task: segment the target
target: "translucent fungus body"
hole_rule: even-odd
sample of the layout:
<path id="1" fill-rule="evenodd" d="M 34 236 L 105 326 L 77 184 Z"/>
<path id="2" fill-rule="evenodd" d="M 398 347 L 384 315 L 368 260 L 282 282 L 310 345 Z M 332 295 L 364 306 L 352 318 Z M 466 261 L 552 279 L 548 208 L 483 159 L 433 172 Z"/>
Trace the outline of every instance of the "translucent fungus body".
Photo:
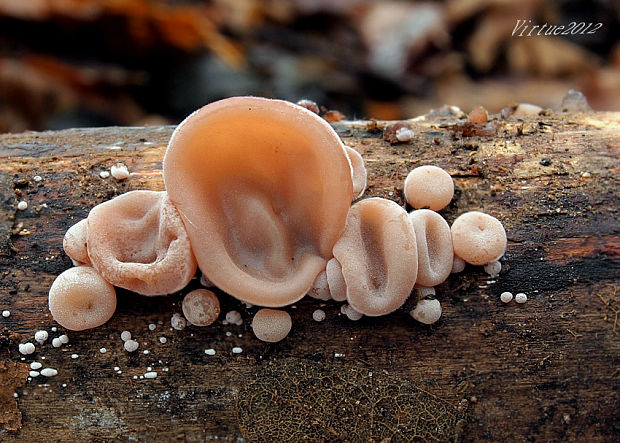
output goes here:
<path id="1" fill-rule="evenodd" d="M 90 260 L 88 256 L 87 247 L 87 220 L 83 219 L 70 227 L 65 234 L 63 241 L 63 248 L 65 252 L 72 260 L 78 264 L 90 264 Z"/>
<path id="2" fill-rule="evenodd" d="M 71 330 L 84 330 L 99 326 L 107 322 L 115 312 L 116 306 L 116 294 L 113 286 L 102 278 L 92 267 L 80 266 L 66 270 L 55 279 L 49 291 L 49 308 L 54 320 L 64 327 Z"/>
<path id="3" fill-rule="evenodd" d="M 415 231 L 418 254 L 418 273 L 416 284 L 428 287 L 436 286 L 446 280 L 452 271 L 453 263 L 453 251 L 451 234 L 449 224 L 438 214 L 430 210 L 423 209 L 410 212 L 408 217 Z"/>
<path id="4" fill-rule="evenodd" d="M 333 246 L 342 233 L 353 193 L 351 169 L 344 145 L 330 125 L 311 111 L 288 102 L 252 97 L 235 97 L 209 104 L 191 115 L 177 127 L 170 141 L 164 160 L 164 178 L 169 197 L 182 215 L 200 269 L 214 285 L 242 301 L 261 306 L 278 307 L 293 303 L 304 296 L 331 256 Z"/>
<path id="5" fill-rule="evenodd" d="M 196 326 L 208 326 L 216 321 L 220 313 L 220 306 L 219 301 L 215 294 L 211 291 L 206 289 L 197 289 L 188 293 L 184 298 L 182 302 L 182 307 L 183 313 L 188 322 Z"/>
<path id="6" fill-rule="evenodd" d="M 454 194 L 454 186 L 452 178 L 446 171 L 436 166 L 428 165 L 415 168 L 408 175 L 405 181 L 404 188 L 405 197 L 408 203 L 415 209 L 427 208 L 435 211 L 439 211 L 449 204 Z"/>
<path id="7" fill-rule="evenodd" d="M 281 341 L 288 335 L 292 327 L 292 321 L 290 316 L 286 311 L 271 309 L 260 309 L 255 315 L 252 321 L 252 328 L 255 335 L 259 340 L 272 343 Z"/>
<path id="8" fill-rule="evenodd" d="M 346 150 L 351 164 L 353 188 L 353 199 L 360 198 L 364 194 L 367 184 L 367 173 L 363 158 L 356 150 L 346 145 Z"/>
<path id="9" fill-rule="evenodd" d="M 325 301 L 331 299 L 327 276 L 325 271 L 321 271 L 318 275 L 309 291 L 308 290 L 308 295 L 313 298 Z"/>
<path id="10" fill-rule="evenodd" d="M 166 192 L 148 191 L 131 191 L 99 205 L 91 210 L 88 217 L 87 242 L 88 254 L 95 269 L 109 282 L 117 286 L 145 295 L 163 295 L 172 293 L 185 287 L 194 275 L 196 270 L 196 264 L 185 228 L 178 212 L 168 198 Z"/>
<path id="11" fill-rule="evenodd" d="M 334 247 L 333 252 L 342 268 L 342 273 L 347 289 L 347 301 L 357 311 L 369 316 L 385 315 L 399 308 L 407 298 L 412 290 L 416 280 L 418 266 L 416 240 L 413 227 L 407 218 L 407 213 L 395 202 L 380 198 L 369 198 L 354 204 L 349 211 L 345 231 Z"/>
<path id="12" fill-rule="evenodd" d="M 337 301 L 346 301 L 346 283 L 342 274 L 342 268 L 340 264 L 337 259 L 333 258 L 328 261 L 326 268 L 326 275 L 331 298 Z"/>
<path id="13" fill-rule="evenodd" d="M 416 320 L 424 324 L 432 324 L 438 321 L 441 316 L 442 312 L 441 306 L 440 302 L 436 299 L 421 299 L 418 303 L 414 309 L 409 314 Z"/>
<path id="14" fill-rule="evenodd" d="M 507 241 L 506 233 L 503 226 L 499 220 L 487 214 L 476 211 L 471 211 L 463 214 L 456 219 L 451 228 L 454 254 L 471 264 L 479 266 L 483 266 L 490 262 L 498 260 L 504 253 L 506 249 Z"/>

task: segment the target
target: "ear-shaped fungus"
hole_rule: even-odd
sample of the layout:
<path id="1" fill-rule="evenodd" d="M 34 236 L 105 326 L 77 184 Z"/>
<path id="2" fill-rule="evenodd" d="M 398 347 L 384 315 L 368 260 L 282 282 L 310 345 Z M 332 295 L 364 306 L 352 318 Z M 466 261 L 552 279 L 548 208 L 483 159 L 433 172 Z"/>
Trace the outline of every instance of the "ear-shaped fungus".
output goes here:
<path id="1" fill-rule="evenodd" d="M 87 241 L 88 253 L 94 268 L 109 282 L 117 286 L 145 295 L 162 295 L 172 293 L 181 289 L 187 285 L 196 272 L 196 265 L 184 225 L 176 208 L 171 204 L 166 192 L 148 191 L 131 191 L 99 205 L 92 209 L 88 217 L 88 232 Z"/>
<path id="2" fill-rule="evenodd" d="M 364 194 L 367 184 L 367 173 L 363 158 L 356 150 L 348 146 L 345 146 L 347 154 L 349 158 L 351 166 L 353 186 L 353 199 L 359 198 Z"/>
<path id="3" fill-rule="evenodd" d="M 385 315 L 399 308 L 407 298 L 412 290 L 417 277 L 418 265 L 416 240 L 413 227 L 408 220 L 406 211 L 393 201 L 380 198 L 370 198 L 354 204 L 349 211 L 345 231 L 334 247 L 333 252 L 342 268 L 342 274 L 346 283 L 348 302 L 355 310 L 369 316 Z"/>
<path id="4" fill-rule="evenodd" d="M 261 306 L 278 307 L 293 303 L 304 296 L 331 256 L 333 246 L 342 233 L 352 197 L 351 169 L 344 146 L 335 132 L 324 120 L 306 109 L 284 101 L 250 97 L 234 97 L 210 104 L 196 111 L 177 127 L 169 144 L 164 160 L 164 179 L 170 198 L 181 214 L 201 271 L 219 288 L 243 301 Z"/>
<path id="5" fill-rule="evenodd" d="M 452 225 L 451 230 L 454 254 L 471 264 L 481 266 L 499 259 L 504 253 L 506 249 L 507 241 L 506 233 L 501 222 L 494 217 L 484 213 L 476 211 L 472 211 L 463 214 L 456 219 Z"/>
<path id="6" fill-rule="evenodd" d="M 87 251 L 87 220 L 83 219 L 70 227 L 65 234 L 63 241 L 63 248 L 65 252 L 73 261 L 75 265 L 86 264 L 90 264 L 90 260 Z"/>
<path id="7" fill-rule="evenodd" d="M 408 203 L 415 209 L 428 208 L 434 211 L 439 211 L 449 204 L 454 194 L 454 184 L 450 175 L 444 170 L 436 166 L 427 165 L 414 168 L 408 175 L 404 184 L 404 194 Z"/>
<path id="8" fill-rule="evenodd" d="M 435 286 L 441 283 L 447 279 L 451 272 L 453 264 L 453 251 L 450 227 L 446 221 L 438 213 L 425 209 L 410 212 L 408 217 L 414 228 L 416 238 L 418 254 L 418 273 L 416 284 L 427 287 Z"/>
<path id="9" fill-rule="evenodd" d="M 346 301 L 346 283 L 342 274 L 342 267 L 336 258 L 333 258 L 328 261 L 326 268 L 326 275 L 331 298 L 336 301 Z"/>
<path id="10" fill-rule="evenodd" d="M 116 295 L 114 287 L 106 281 L 92 268 L 88 266 L 80 266 L 66 270 L 55 279 L 49 291 L 49 308 L 53 318 L 62 326 L 70 330 L 83 330 L 97 327 L 107 322 L 115 312 L 116 306 Z"/>

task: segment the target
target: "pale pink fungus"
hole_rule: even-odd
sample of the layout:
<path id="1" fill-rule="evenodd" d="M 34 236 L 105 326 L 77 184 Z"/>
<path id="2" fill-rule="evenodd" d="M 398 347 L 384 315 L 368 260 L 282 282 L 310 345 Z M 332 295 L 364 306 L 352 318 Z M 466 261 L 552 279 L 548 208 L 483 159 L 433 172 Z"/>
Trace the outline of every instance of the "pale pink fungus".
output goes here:
<path id="1" fill-rule="evenodd" d="M 88 217 L 88 230 L 87 242 L 88 254 L 95 269 L 109 282 L 117 286 L 145 295 L 163 295 L 172 293 L 185 287 L 194 275 L 197 269 L 185 228 L 177 210 L 170 202 L 165 192 L 147 191 L 131 191 L 99 205 L 92 209 Z"/>
<path id="2" fill-rule="evenodd" d="M 537 115 L 544 109 L 536 105 L 525 103 L 520 103 L 513 112 L 512 117 L 518 117 L 528 115 Z"/>
<path id="3" fill-rule="evenodd" d="M 369 316 L 385 315 L 399 308 L 408 297 L 416 281 L 418 266 L 416 240 L 413 227 L 408 220 L 406 211 L 393 201 L 380 198 L 370 198 L 354 204 L 350 209 L 344 234 L 333 248 L 334 256 L 341 265 L 347 291 L 347 301 L 357 311 Z"/>
<path id="4" fill-rule="evenodd" d="M 367 173 L 363 158 L 356 150 L 346 145 L 346 150 L 350 161 L 352 174 L 353 188 L 353 199 L 359 198 L 364 194 L 367 184 Z"/>
<path id="5" fill-rule="evenodd" d="M 440 319 L 442 312 L 441 303 L 436 299 L 421 299 L 418 303 L 414 309 L 409 314 L 416 320 L 424 324 L 432 324 L 436 322 Z"/>
<path id="6" fill-rule="evenodd" d="M 260 309 L 255 315 L 252 321 L 252 328 L 255 335 L 259 340 L 274 343 L 283 340 L 289 333 L 292 327 L 292 321 L 290 316 L 286 311 L 271 309 Z"/>
<path id="7" fill-rule="evenodd" d="M 439 211 L 449 204 L 454 194 L 454 184 L 450 175 L 444 170 L 436 166 L 427 165 L 414 168 L 408 175 L 404 184 L 404 194 L 408 203 L 415 209 L 428 208 L 435 211 Z"/>
<path id="8" fill-rule="evenodd" d="M 469 121 L 472 123 L 486 123 L 488 120 L 488 114 L 487 110 L 483 107 L 481 106 L 477 106 L 479 107 L 473 109 L 468 115 Z"/>
<path id="9" fill-rule="evenodd" d="M 188 322 L 196 326 L 208 326 L 216 321 L 220 313 L 220 306 L 218 298 L 212 291 L 205 289 L 197 289 L 186 294 L 182 302 L 182 307 L 183 313 Z"/>
<path id="10" fill-rule="evenodd" d="M 330 293 L 333 300 L 338 301 L 346 301 L 346 283 L 342 274 L 342 268 L 340 264 L 337 259 L 333 258 L 328 261 L 326 268 L 326 275 L 328 283 Z"/>
<path id="11" fill-rule="evenodd" d="M 86 266 L 80 266 L 66 270 L 55 279 L 49 291 L 49 308 L 53 318 L 62 326 L 70 330 L 83 330 L 97 327 L 107 322 L 115 312 L 116 306 L 116 295 L 114 287 L 100 276 L 93 268 Z"/>
<path id="12" fill-rule="evenodd" d="M 164 179 L 170 198 L 182 215 L 201 271 L 219 288 L 241 300 L 260 306 L 277 307 L 293 303 L 304 296 L 331 256 L 333 246 L 342 233 L 352 196 L 351 170 L 344 146 L 335 132 L 325 121 L 307 109 L 284 101 L 250 97 L 234 97 L 210 104 L 193 113 L 177 127 L 170 141 L 164 160 Z"/>
<path id="13" fill-rule="evenodd" d="M 410 212 L 408 217 L 415 231 L 418 255 L 418 273 L 416 284 L 423 286 L 430 287 L 438 285 L 447 279 L 451 272 L 453 264 L 453 251 L 450 227 L 446 221 L 438 213 L 425 209 Z"/>
<path id="14" fill-rule="evenodd" d="M 472 211 L 463 214 L 456 219 L 451 228 L 453 246 L 455 255 L 461 258 L 471 264 L 479 266 L 485 265 L 490 262 L 498 260 L 504 253 L 506 249 L 507 241 L 506 233 L 500 221 L 490 215 L 476 211 Z"/>
<path id="15" fill-rule="evenodd" d="M 308 295 L 313 298 L 325 301 L 331 299 L 327 276 L 325 271 L 321 271 L 318 275 L 309 291 L 308 290 Z"/>
<path id="16" fill-rule="evenodd" d="M 90 264 L 90 260 L 87 251 L 87 220 L 83 219 L 70 227 L 65 234 L 63 241 L 63 248 L 65 252 L 77 265 L 84 264 Z"/>

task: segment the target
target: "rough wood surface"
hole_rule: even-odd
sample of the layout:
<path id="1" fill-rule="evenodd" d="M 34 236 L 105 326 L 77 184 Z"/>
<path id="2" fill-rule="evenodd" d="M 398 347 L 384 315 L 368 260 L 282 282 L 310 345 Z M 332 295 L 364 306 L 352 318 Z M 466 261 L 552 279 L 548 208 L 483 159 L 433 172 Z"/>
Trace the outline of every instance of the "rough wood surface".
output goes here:
<path id="1" fill-rule="evenodd" d="M 320 324 L 311 319 L 317 300 L 303 300 L 290 309 L 294 330 L 282 344 L 265 344 L 254 338 L 249 327 L 252 311 L 226 295 L 221 297 L 223 313 L 234 308 L 243 314 L 244 325 L 170 330 L 170 315 L 179 311 L 182 294 L 150 298 L 119 291 L 119 308 L 110 323 L 91 331 L 69 333 L 70 344 L 54 349 L 49 341 L 63 332 L 62 327 L 22 363 L 36 360 L 59 370 L 57 377 L 23 380 L 23 387 L 0 370 L 0 385 L 16 391 L 23 426 L 17 431 L 0 430 L 1 441 L 167 441 L 176 439 L 189 441 L 257 439 L 276 441 L 284 436 L 330 441 L 457 437 L 465 441 L 611 441 L 620 438 L 620 327 L 618 323 L 620 234 L 619 137 L 620 113 L 558 114 L 501 122 L 496 137 L 460 137 L 451 129 L 456 120 L 441 118 L 411 122 L 416 134 L 413 142 L 392 145 L 381 138 L 382 123 L 352 122 L 335 125 L 344 141 L 362 153 L 369 169 L 368 196 L 383 196 L 404 204 L 400 188 L 409 169 L 429 162 L 445 168 L 454 178 L 457 190 L 453 203 L 441 213 L 450 221 L 466 210 L 481 209 L 498 217 L 505 226 L 510 240 L 501 275 L 493 280 L 479 268 L 469 267 L 437 288 L 445 315 L 432 328 L 415 323 L 404 309 L 392 315 L 353 322 L 342 317 L 335 302 L 323 307 L 328 317 Z M 173 127 L 84 129 L 0 136 L 0 308 L 12 311 L 9 318 L 0 317 L 0 363 L 21 362 L 17 343 L 33 340 L 34 331 L 55 326 L 47 309 L 47 291 L 55 276 L 72 265 L 62 251 L 62 235 L 71 224 L 86 216 L 91 206 L 131 189 L 162 189 L 161 160 Z M 126 182 L 100 178 L 99 172 L 122 160 L 133 174 Z M 118 334 L 128 329 L 140 343 L 140 352 L 126 354 Z M 522 305 L 500 303 L 500 292 L 526 292 L 530 300 Z M 155 380 L 132 379 L 145 373 L 149 366 L 159 374 Z M 30 204 L 25 212 L 15 209 L 21 198 Z M 204 355 L 205 348 L 216 349 L 216 356 Z M 0 398 L 9 403 L 14 399 L 5 392 Z M 234 345 L 243 348 L 242 354 L 232 354 Z M 12 411 L 8 403 L 0 411 Z M 2 424 L 16 417 L 3 417 Z"/>

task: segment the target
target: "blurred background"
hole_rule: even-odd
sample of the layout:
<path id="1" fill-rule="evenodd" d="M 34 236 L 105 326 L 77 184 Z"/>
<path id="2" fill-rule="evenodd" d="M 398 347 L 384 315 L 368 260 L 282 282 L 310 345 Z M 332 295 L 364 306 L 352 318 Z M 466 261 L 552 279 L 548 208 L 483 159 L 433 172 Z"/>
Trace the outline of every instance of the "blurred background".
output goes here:
<path id="1" fill-rule="evenodd" d="M 494 113 L 513 103 L 526 102 L 556 109 L 569 88 L 582 90 L 595 110 L 620 110 L 620 3 L 616 0 L 451 0 L 447 1 L 279 0 L 0 0 L 0 133 L 89 126 L 177 123 L 193 110 L 209 102 L 233 95 L 259 95 L 296 101 L 303 98 L 312 99 L 327 110 L 337 110 L 352 118 L 402 119 L 419 115 L 446 104 L 457 105 L 467 112 L 481 104 Z M 548 24 L 569 26 L 570 22 L 602 24 L 593 34 L 546 35 L 512 36 L 517 20 L 531 20 L 530 26 Z"/>

